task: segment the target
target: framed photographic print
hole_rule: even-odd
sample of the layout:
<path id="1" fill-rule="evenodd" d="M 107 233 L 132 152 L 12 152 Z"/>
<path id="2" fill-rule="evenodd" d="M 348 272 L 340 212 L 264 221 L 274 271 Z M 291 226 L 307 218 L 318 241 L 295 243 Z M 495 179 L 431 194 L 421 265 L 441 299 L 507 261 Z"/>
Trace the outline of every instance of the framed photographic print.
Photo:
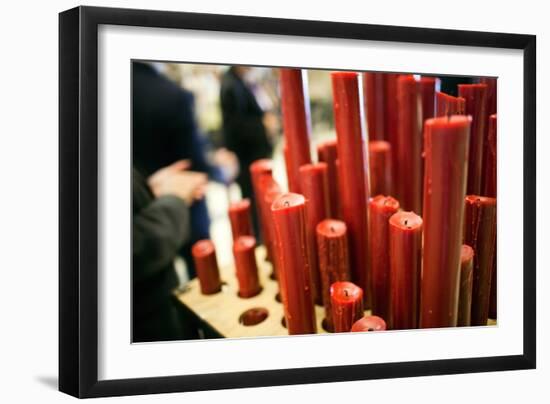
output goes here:
<path id="1" fill-rule="evenodd" d="M 535 368 L 536 363 L 535 228 L 535 36 L 526 35 L 158 11 L 80 7 L 60 13 L 60 270 L 59 389 L 78 398 L 477 372 Z"/>

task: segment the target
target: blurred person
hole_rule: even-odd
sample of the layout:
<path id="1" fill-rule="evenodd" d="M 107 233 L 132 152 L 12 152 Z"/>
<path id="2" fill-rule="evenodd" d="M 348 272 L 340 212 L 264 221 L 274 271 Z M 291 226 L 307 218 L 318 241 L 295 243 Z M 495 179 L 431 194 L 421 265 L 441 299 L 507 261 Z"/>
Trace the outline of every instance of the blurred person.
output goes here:
<path id="1" fill-rule="evenodd" d="M 172 290 L 179 284 L 173 261 L 182 245 L 190 239 L 190 208 L 194 202 L 203 199 L 207 178 L 205 174 L 185 170 L 191 165 L 188 161 L 178 161 L 170 166 L 160 169 L 146 180 L 135 168 L 133 169 L 132 208 L 133 217 L 132 230 L 132 314 L 133 342 L 141 342 L 174 340 L 191 337 L 193 330 L 180 322 L 171 295 Z"/>
<path id="2" fill-rule="evenodd" d="M 231 183 L 239 170 L 236 156 L 224 148 L 212 153 L 212 159 L 208 159 L 207 150 L 208 146 L 205 138 L 199 130 L 194 109 L 194 98 L 192 93 L 182 88 L 162 74 L 165 64 L 159 63 L 133 62 L 132 67 L 132 99 L 133 163 L 141 174 L 147 177 L 159 169 L 182 159 L 188 160 L 193 171 L 206 173 L 211 180 L 227 184 Z M 185 260 L 190 280 L 195 277 L 194 263 L 191 254 L 191 248 L 195 241 L 211 237 L 209 233 L 210 221 L 205 200 L 201 200 L 194 203 L 190 208 L 191 233 L 188 241 L 182 246 L 180 254 Z"/>
<path id="3" fill-rule="evenodd" d="M 271 158 L 273 147 L 270 138 L 275 131 L 278 121 L 273 113 L 268 112 L 260 105 L 262 100 L 256 97 L 250 76 L 254 71 L 250 67 L 242 66 L 232 66 L 223 75 L 221 84 L 220 97 L 222 112 L 224 141 L 227 148 L 235 153 L 238 157 L 241 169 L 237 178 L 237 182 L 240 186 L 243 198 L 250 198 L 252 205 L 255 234 L 259 237 L 256 209 L 249 169 L 249 165 L 256 160 L 264 158 Z"/>

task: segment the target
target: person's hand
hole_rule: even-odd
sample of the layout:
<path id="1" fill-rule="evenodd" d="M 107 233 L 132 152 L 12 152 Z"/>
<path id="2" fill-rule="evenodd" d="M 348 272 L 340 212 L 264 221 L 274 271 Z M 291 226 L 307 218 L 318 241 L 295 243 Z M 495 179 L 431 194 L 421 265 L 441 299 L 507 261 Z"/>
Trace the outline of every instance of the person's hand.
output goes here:
<path id="1" fill-rule="evenodd" d="M 174 163 L 157 171 L 150 176 L 147 182 L 156 198 L 167 195 L 174 195 L 184 200 L 186 204 L 191 205 L 195 199 L 203 199 L 206 189 L 208 175 L 201 173 L 186 170 L 191 166 L 189 160 L 182 160 Z"/>
<path id="2" fill-rule="evenodd" d="M 237 156 L 232 152 L 224 148 L 220 148 L 214 152 L 212 158 L 214 164 L 221 168 L 223 173 L 224 179 L 227 183 L 231 183 L 237 176 L 239 172 L 239 162 Z"/>

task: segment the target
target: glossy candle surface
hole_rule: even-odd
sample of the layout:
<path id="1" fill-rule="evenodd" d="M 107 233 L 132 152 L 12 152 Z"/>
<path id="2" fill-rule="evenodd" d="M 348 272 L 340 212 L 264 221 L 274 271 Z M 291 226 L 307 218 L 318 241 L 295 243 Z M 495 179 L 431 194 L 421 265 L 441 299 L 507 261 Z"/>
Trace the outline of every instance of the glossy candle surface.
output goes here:
<path id="1" fill-rule="evenodd" d="M 363 82 L 364 98 L 366 114 L 368 135 L 370 140 L 383 140 L 387 139 L 387 134 L 385 126 L 386 112 L 386 102 L 385 104 L 386 93 L 385 88 L 386 74 L 384 73 L 365 72 L 363 75 Z"/>
<path id="2" fill-rule="evenodd" d="M 323 300 L 325 308 L 325 325 L 328 331 L 333 331 L 332 309 L 330 295 L 330 286 L 334 283 L 340 281 L 350 281 L 350 275 L 347 232 L 346 224 L 342 221 L 331 219 L 326 219 L 319 223 L 316 228 L 319 266 L 321 275 L 321 280 Z"/>
<path id="3" fill-rule="evenodd" d="M 314 294 L 314 299 L 316 304 L 323 305 L 323 296 L 322 292 L 317 250 L 316 229 L 317 224 L 329 217 L 328 178 L 327 163 L 320 163 L 303 165 L 299 168 L 302 193 L 306 200 L 306 229 L 310 246 L 310 265 L 312 273 L 312 283 Z"/>
<path id="4" fill-rule="evenodd" d="M 458 311 L 457 326 L 470 326 L 471 322 L 471 307 L 472 297 L 473 275 L 473 267 L 474 251 L 469 245 L 463 245 L 461 251 L 460 282 L 459 298 Z"/>
<path id="5" fill-rule="evenodd" d="M 453 115 L 465 115 L 465 99 L 460 97 L 456 97 L 440 92 L 436 92 L 436 109 L 435 116 L 437 117 Z"/>
<path id="6" fill-rule="evenodd" d="M 474 259 L 472 301 L 471 318 L 471 325 L 475 326 L 480 325 L 486 325 L 489 311 L 491 278 L 493 266 L 496 231 L 496 199 L 492 198 L 473 195 L 468 195 L 465 199 L 464 230 L 464 243 L 471 246 L 475 251 Z"/>
<path id="7" fill-rule="evenodd" d="M 367 140 L 364 125 L 364 116 L 360 90 L 358 74 L 350 72 L 335 72 L 331 74 L 332 82 L 334 114 L 338 145 L 339 179 L 343 220 L 347 224 L 350 258 L 350 266 L 352 273 L 352 280 L 365 290 L 365 295 L 369 300 L 368 257 L 368 217 L 367 202 L 369 197 Z M 366 301 L 368 308 L 370 302 Z"/>
<path id="8" fill-rule="evenodd" d="M 251 236 L 240 236 L 233 242 L 233 252 L 235 260 L 236 270 L 236 274 L 239 285 L 239 296 L 245 298 L 251 297 L 257 295 L 261 290 L 258 274 L 258 270 L 255 255 L 256 239 Z"/>
<path id="9" fill-rule="evenodd" d="M 387 326 L 385 320 L 377 316 L 365 316 L 355 322 L 351 328 L 351 332 L 363 332 L 382 331 L 386 330 Z"/>
<path id="10" fill-rule="evenodd" d="M 422 219 L 416 213 L 403 211 L 394 214 L 389 221 L 390 286 L 391 294 L 391 329 L 412 329 L 418 327 L 419 296 L 422 246 Z"/>
<path id="11" fill-rule="evenodd" d="M 422 210 L 422 146 L 423 142 L 422 133 L 422 101 L 418 84 L 412 75 L 405 75 L 398 78 L 398 104 L 399 110 L 398 133 L 397 142 L 394 146 L 393 151 L 397 158 L 397 165 L 395 195 L 403 209 L 421 214 Z"/>
<path id="12" fill-rule="evenodd" d="M 392 163 L 391 154 L 391 146 L 389 142 L 379 140 L 377 141 L 369 141 L 369 159 L 370 181 L 370 195 L 390 195 L 393 191 L 392 175 L 391 168 Z"/>
<path id="13" fill-rule="evenodd" d="M 350 282 L 336 282 L 331 285 L 330 290 L 333 323 L 334 325 L 334 332 L 350 332 L 353 324 L 363 316 L 363 292 L 361 288 Z"/>
<path id="14" fill-rule="evenodd" d="M 261 202 L 263 198 L 262 190 L 260 186 L 260 179 L 265 176 L 272 177 L 272 161 L 267 159 L 260 159 L 253 162 L 249 167 L 249 171 L 250 171 L 254 197 L 254 202 L 260 225 L 260 234 L 261 240 L 265 245 L 265 232 L 264 225 L 262 219 L 265 215 L 262 209 L 263 209 Z"/>
<path id="15" fill-rule="evenodd" d="M 233 239 L 234 240 L 240 236 L 248 235 L 249 236 L 254 236 L 251 218 L 251 205 L 249 199 L 244 199 L 239 201 L 231 203 L 228 211 L 232 233 Z"/>
<path id="16" fill-rule="evenodd" d="M 192 246 L 192 254 L 196 269 L 197 275 L 200 285 L 201 293 L 207 295 L 216 293 L 221 290 L 221 282 L 220 275 L 215 252 L 214 244 L 209 240 L 199 240 Z"/>
<path id="17" fill-rule="evenodd" d="M 484 84 L 462 84 L 458 85 L 458 94 L 466 100 L 466 114 L 472 116 L 469 157 L 467 193 L 477 195 L 481 194 L 482 169 L 485 138 L 486 112 L 486 104 L 487 86 Z"/>
<path id="18" fill-rule="evenodd" d="M 497 115 L 494 114 L 489 117 L 489 126 L 485 145 L 484 162 L 483 190 L 482 195 L 496 198 L 497 194 Z"/>
<path id="19" fill-rule="evenodd" d="M 309 142 L 310 138 L 310 121 L 309 100 L 307 88 L 307 79 L 306 72 L 299 69 L 288 69 L 282 68 L 280 72 L 281 105 L 283 122 L 283 129 L 287 151 L 286 155 L 287 161 L 287 175 L 290 191 L 300 193 L 299 167 L 305 164 L 311 163 L 310 146 Z"/>
<path id="20" fill-rule="evenodd" d="M 318 158 L 319 162 L 323 162 L 327 164 L 328 187 L 329 191 L 329 198 L 330 218 L 340 218 L 340 206 L 338 182 L 338 173 L 336 163 L 338 157 L 337 150 L 337 139 L 331 139 L 319 143 L 317 147 Z"/>
<path id="21" fill-rule="evenodd" d="M 428 328 L 456 326 L 457 318 L 460 257 L 463 230 L 464 201 L 466 186 L 470 125 L 471 119 L 466 116 L 453 116 L 429 119 L 425 124 L 425 160 L 423 232 L 423 263 L 421 280 L 420 317 L 420 327 Z"/>
<path id="22" fill-rule="evenodd" d="M 385 318 L 391 329 L 391 315 L 390 274 L 389 224 L 389 220 L 399 209 L 399 202 L 395 199 L 389 196 L 377 195 L 370 200 L 369 205 L 369 233 L 371 236 L 369 239 L 369 264 L 371 284 L 372 302 L 372 314 Z"/>
<path id="23" fill-rule="evenodd" d="M 288 193 L 280 196 L 273 203 L 271 209 L 274 224 L 275 242 L 275 251 L 277 255 L 279 282 L 284 309 L 286 325 L 289 334 L 308 334 L 316 332 L 316 321 L 312 291 L 307 234 L 305 218 L 306 200 L 301 194 Z"/>

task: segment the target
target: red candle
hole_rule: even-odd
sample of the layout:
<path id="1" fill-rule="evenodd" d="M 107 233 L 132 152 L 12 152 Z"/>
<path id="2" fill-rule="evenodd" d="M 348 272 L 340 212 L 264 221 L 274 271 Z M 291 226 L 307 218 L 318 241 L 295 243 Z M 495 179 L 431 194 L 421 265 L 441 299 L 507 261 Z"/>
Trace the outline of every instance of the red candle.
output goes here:
<path id="1" fill-rule="evenodd" d="M 261 240 L 265 245 L 266 239 L 266 234 L 262 220 L 265 215 L 262 210 L 262 206 L 261 202 L 263 198 L 262 195 L 262 190 L 260 186 L 260 179 L 265 176 L 272 177 L 272 161 L 267 159 L 260 159 L 255 161 L 249 166 L 249 170 L 251 175 L 251 180 L 253 188 L 254 198 L 254 203 L 256 207 L 256 211 L 258 216 L 258 221 L 260 225 L 260 232 Z"/>
<path id="2" fill-rule="evenodd" d="M 215 252 L 214 244 L 209 240 L 198 240 L 192 247 L 192 254 L 201 289 L 201 293 L 207 295 L 216 293 L 221 290 L 221 281 L 217 262 Z"/>
<path id="3" fill-rule="evenodd" d="M 466 100 L 466 114 L 472 116 L 469 156 L 467 193 L 478 195 L 481 193 L 482 168 L 483 159 L 485 129 L 486 121 L 486 100 L 487 86 L 484 84 L 458 84 L 458 94 Z"/>
<path id="4" fill-rule="evenodd" d="M 422 149 L 423 145 L 422 132 L 422 102 L 418 84 L 412 75 L 403 75 L 398 80 L 398 102 L 399 114 L 397 142 L 393 150 L 397 157 L 396 187 L 395 194 L 403 209 L 416 212 L 421 214 L 422 210 Z"/>
<path id="5" fill-rule="evenodd" d="M 397 83 L 400 76 L 399 74 L 389 73 L 385 73 L 385 124 L 386 138 L 392 146 L 392 149 L 395 149 L 397 143 L 398 133 L 398 120 L 400 112 L 397 105 Z M 397 154 L 392 150 L 392 175 L 396 176 L 397 168 Z"/>
<path id="6" fill-rule="evenodd" d="M 497 258 L 496 239 L 495 241 L 495 257 L 493 266 L 492 270 L 491 285 L 490 297 L 489 314 L 489 318 L 493 319 L 497 319 L 497 277 L 496 266 Z"/>
<path id="7" fill-rule="evenodd" d="M 251 219 L 250 204 L 250 199 L 244 199 L 239 201 L 231 203 L 229 207 L 229 216 L 233 238 L 233 241 L 240 236 L 248 235 L 253 236 L 253 231 Z"/>
<path id="8" fill-rule="evenodd" d="M 445 93 L 440 92 L 436 92 L 436 109 L 435 116 L 439 117 L 443 116 L 456 115 L 461 115 L 465 114 L 465 99 L 461 97 L 454 97 Z"/>
<path id="9" fill-rule="evenodd" d="M 497 114 L 497 78 L 487 77 L 483 77 L 478 81 L 482 84 L 487 85 L 487 115 Z"/>
<path id="10" fill-rule="evenodd" d="M 378 195 L 371 199 L 369 203 L 369 238 L 369 245 L 371 280 L 372 306 L 372 313 L 385 319 L 391 329 L 391 312 L 390 277 L 389 234 L 389 218 L 399 210 L 399 202 L 395 199 L 389 196 Z"/>
<path id="11" fill-rule="evenodd" d="M 469 245 L 462 245 L 461 254 L 460 279 L 459 301 L 458 308 L 457 326 L 470 326 L 471 322 L 471 307 L 472 297 L 473 275 L 473 267 L 474 251 Z"/>
<path id="12" fill-rule="evenodd" d="M 475 326 L 487 324 L 489 310 L 491 279 L 495 250 L 494 251 L 496 232 L 496 198 L 468 195 L 465 199 L 464 230 L 464 244 L 471 245 L 475 252 L 474 258 L 471 324 Z"/>
<path id="13" fill-rule="evenodd" d="M 370 140 L 383 140 L 387 139 L 387 135 L 385 127 L 386 104 L 385 101 L 386 93 L 385 88 L 386 74 L 384 73 L 365 72 L 363 75 L 363 86 L 368 132 L 368 136 Z"/>
<path id="14" fill-rule="evenodd" d="M 310 164 L 304 165 L 300 167 L 300 176 L 302 193 L 306 200 L 306 229 L 310 246 L 310 265 L 312 273 L 312 283 L 315 303 L 323 306 L 323 297 L 321 287 L 320 273 L 317 253 L 316 230 L 317 224 L 323 220 L 329 217 L 328 178 L 327 164 L 322 163 Z"/>
<path id="15" fill-rule="evenodd" d="M 392 194 L 393 188 L 391 166 L 391 146 L 388 141 L 369 141 L 369 159 L 370 181 L 370 195 L 387 195 Z"/>
<path id="16" fill-rule="evenodd" d="M 334 322 L 334 332 L 350 332 L 352 325 L 364 315 L 363 308 L 363 290 L 356 285 L 350 282 L 336 282 L 331 285 L 330 290 L 333 324 Z"/>
<path id="17" fill-rule="evenodd" d="M 436 79 L 432 77 L 421 77 L 418 83 L 420 88 L 422 107 L 422 122 L 424 122 L 428 119 L 435 117 L 435 89 Z"/>
<path id="18" fill-rule="evenodd" d="M 368 156 L 365 137 L 364 116 L 360 90 L 358 74 L 351 72 L 332 72 L 332 78 L 334 117 L 338 143 L 339 179 L 343 220 L 347 224 L 350 256 L 350 265 L 352 272 L 352 280 L 365 290 L 367 299 L 369 299 L 368 257 L 368 218 L 367 203 L 369 196 L 368 167 Z M 370 307 L 369 301 L 366 306 Z"/>
<path id="19" fill-rule="evenodd" d="M 460 256 L 462 242 L 465 188 L 466 190 L 468 150 L 471 118 L 466 116 L 454 116 L 429 119 L 425 124 L 425 156 L 424 201 L 423 265 L 421 280 L 420 317 L 420 327 L 425 328 L 456 326 L 457 318 Z"/>
<path id="20" fill-rule="evenodd" d="M 483 190 L 483 196 L 496 197 L 497 189 L 497 115 L 494 114 L 489 117 L 489 128 L 485 144 L 484 163 Z"/>
<path id="21" fill-rule="evenodd" d="M 258 270 L 256 262 L 255 253 L 256 242 L 254 236 L 240 236 L 233 242 L 233 252 L 235 260 L 236 269 L 236 273 L 239 285 L 239 296 L 243 298 L 248 298 L 257 295 L 261 290 L 258 274 Z"/>
<path id="22" fill-rule="evenodd" d="M 273 202 L 271 209 L 274 225 L 274 229 L 278 267 L 279 282 L 284 309 L 286 325 L 289 334 L 308 334 L 316 332 L 316 322 L 312 291 L 307 234 L 306 233 L 306 200 L 301 194 L 288 193 L 282 195 Z"/>
<path id="23" fill-rule="evenodd" d="M 307 72 L 299 69 L 280 69 L 280 78 L 281 104 L 283 119 L 283 127 L 285 142 L 288 152 L 285 157 L 288 169 L 287 174 L 290 191 L 300 193 L 299 166 L 311 163 L 310 148 L 309 140 L 310 136 L 310 122 L 309 101 L 307 89 Z"/>
<path id="24" fill-rule="evenodd" d="M 401 211 L 393 215 L 389 221 L 389 245 L 390 267 L 391 313 L 391 329 L 412 329 L 418 327 L 419 296 L 422 246 L 422 219 L 414 213 Z"/>
<path id="25" fill-rule="evenodd" d="M 337 155 L 337 143 L 336 139 L 331 139 L 319 143 L 317 147 L 318 158 L 319 162 L 323 162 L 327 164 L 327 168 L 329 196 L 330 217 L 335 218 L 340 218 L 339 213 L 339 207 L 340 203 L 339 199 L 338 174 L 336 165 Z"/>
<path id="26" fill-rule="evenodd" d="M 262 216 L 261 219 L 265 233 L 265 237 L 264 244 L 267 250 L 267 254 L 272 264 L 275 277 L 277 277 L 277 257 L 275 253 L 273 221 L 271 213 L 271 206 L 274 200 L 282 194 L 282 190 L 276 181 L 270 176 L 263 176 L 258 183 L 261 190 L 261 195 L 262 199 L 258 201 L 261 206 L 261 212 Z"/>
<path id="27" fill-rule="evenodd" d="M 351 332 L 363 332 L 382 331 L 386 330 L 386 322 L 381 318 L 377 316 L 365 316 L 355 322 L 351 328 Z"/>
<path id="28" fill-rule="evenodd" d="M 319 265 L 321 276 L 322 293 L 325 310 L 325 329 L 332 332 L 334 328 L 332 316 L 332 309 L 330 295 L 330 287 L 333 283 L 341 281 L 350 281 L 350 275 L 347 234 L 346 224 L 342 221 L 331 219 L 326 219 L 319 223 L 316 228 L 318 252 Z"/>

